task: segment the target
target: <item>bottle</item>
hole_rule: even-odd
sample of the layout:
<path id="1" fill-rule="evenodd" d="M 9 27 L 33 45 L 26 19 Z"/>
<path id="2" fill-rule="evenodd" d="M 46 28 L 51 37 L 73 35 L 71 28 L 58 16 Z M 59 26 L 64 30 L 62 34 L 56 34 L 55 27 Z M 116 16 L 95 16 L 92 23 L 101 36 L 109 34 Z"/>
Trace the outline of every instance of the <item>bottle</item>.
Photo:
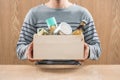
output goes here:
<path id="1" fill-rule="evenodd" d="M 80 24 L 75 30 L 75 32 L 74 30 L 72 34 L 74 35 L 78 35 L 82 34 L 83 31 L 82 30 L 83 27 L 86 26 L 86 21 L 84 20 L 82 20 Z"/>
<path id="2" fill-rule="evenodd" d="M 49 34 L 53 35 L 54 34 L 54 30 L 57 28 L 57 23 L 55 17 L 50 17 L 52 18 L 48 18 L 46 21 L 47 24 L 49 29 Z"/>

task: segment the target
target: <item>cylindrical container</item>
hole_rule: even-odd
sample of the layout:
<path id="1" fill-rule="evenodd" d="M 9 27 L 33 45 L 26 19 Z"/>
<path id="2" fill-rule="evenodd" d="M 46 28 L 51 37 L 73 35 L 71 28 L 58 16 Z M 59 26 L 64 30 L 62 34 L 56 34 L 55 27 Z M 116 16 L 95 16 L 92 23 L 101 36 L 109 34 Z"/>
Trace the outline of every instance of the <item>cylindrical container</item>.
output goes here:
<path id="1" fill-rule="evenodd" d="M 54 32 L 54 34 L 60 33 L 58 34 L 63 34 L 67 35 L 72 34 L 72 29 L 70 25 L 65 22 L 62 22 L 56 29 Z"/>

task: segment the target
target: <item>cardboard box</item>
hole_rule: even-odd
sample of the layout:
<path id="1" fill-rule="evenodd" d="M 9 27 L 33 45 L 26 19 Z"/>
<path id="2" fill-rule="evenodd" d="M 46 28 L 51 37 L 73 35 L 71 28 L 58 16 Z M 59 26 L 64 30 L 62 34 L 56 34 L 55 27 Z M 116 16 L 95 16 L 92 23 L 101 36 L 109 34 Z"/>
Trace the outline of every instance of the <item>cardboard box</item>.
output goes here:
<path id="1" fill-rule="evenodd" d="M 84 53 L 84 39 L 83 35 L 42 35 L 40 36 L 36 34 L 34 35 L 33 46 L 33 59 L 38 60 L 79 60 L 83 59 Z"/>

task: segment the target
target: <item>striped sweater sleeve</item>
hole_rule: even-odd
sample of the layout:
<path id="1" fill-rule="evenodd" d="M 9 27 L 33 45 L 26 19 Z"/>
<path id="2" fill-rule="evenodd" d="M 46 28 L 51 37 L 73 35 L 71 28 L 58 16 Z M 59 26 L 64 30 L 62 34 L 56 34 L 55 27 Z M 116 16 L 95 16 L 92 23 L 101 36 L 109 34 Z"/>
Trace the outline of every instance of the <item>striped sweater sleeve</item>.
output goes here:
<path id="1" fill-rule="evenodd" d="M 100 41 L 96 30 L 94 22 L 92 16 L 86 8 L 85 11 L 82 16 L 82 19 L 87 21 L 87 25 L 85 26 L 83 30 L 84 30 L 84 37 L 85 41 L 89 46 L 90 50 L 89 55 L 89 59 L 95 59 L 96 60 L 100 57 L 101 51 Z"/>
<path id="2" fill-rule="evenodd" d="M 33 14 L 31 9 L 27 14 L 24 20 L 23 26 L 22 26 L 19 38 L 19 40 L 18 40 L 16 49 L 18 58 L 23 60 L 26 59 L 27 59 L 27 54 L 26 56 L 25 52 L 29 44 L 32 42 L 34 33 L 36 33 L 36 30 L 34 26 L 34 23 L 35 19 L 34 21 L 33 17 L 34 19 Z"/>

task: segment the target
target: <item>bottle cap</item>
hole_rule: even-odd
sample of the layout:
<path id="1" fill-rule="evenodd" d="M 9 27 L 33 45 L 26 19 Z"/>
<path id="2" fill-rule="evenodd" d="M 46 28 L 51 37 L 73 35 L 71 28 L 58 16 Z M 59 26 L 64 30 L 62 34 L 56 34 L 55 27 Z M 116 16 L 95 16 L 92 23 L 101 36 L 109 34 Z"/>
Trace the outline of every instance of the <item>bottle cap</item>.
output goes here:
<path id="1" fill-rule="evenodd" d="M 82 20 L 80 24 L 81 25 L 85 26 L 87 23 L 87 21 L 86 20 Z"/>

